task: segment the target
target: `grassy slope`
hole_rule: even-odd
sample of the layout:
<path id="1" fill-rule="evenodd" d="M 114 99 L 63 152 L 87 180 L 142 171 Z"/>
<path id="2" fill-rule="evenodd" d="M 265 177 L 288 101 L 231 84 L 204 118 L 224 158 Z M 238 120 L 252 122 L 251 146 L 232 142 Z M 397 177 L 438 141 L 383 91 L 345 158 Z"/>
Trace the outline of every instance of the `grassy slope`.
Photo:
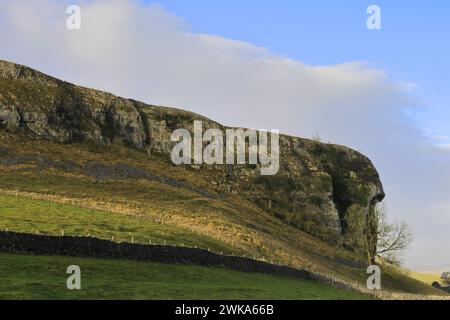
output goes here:
<path id="1" fill-rule="evenodd" d="M 158 244 L 196 246 L 207 248 L 217 252 L 232 253 L 232 247 L 210 237 L 199 234 L 170 225 L 160 224 L 147 219 L 139 218 L 118 213 L 79 208 L 41 200 L 35 200 L 8 195 L 0 194 L 0 229 L 26 233 L 33 233 L 38 232 L 44 234 L 58 235 L 63 233 L 68 236 L 88 235 L 98 238 L 120 242 L 131 242 L 133 237 L 134 243 L 150 244 Z"/>
<path id="2" fill-rule="evenodd" d="M 226 252 L 243 253 L 299 267 L 307 268 L 349 281 L 365 284 L 366 278 L 365 268 L 352 253 L 325 243 L 295 228 L 288 226 L 258 208 L 252 203 L 236 195 L 228 194 L 222 195 L 201 171 L 172 166 L 168 158 L 157 155 L 150 155 L 117 145 L 105 147 L 89 145 L 64 145 L 24 138 L 17 135 L 12 136 L 0 131 L 0 147 L 9 149 L 7 154 L 0 155 L 0 194 L 19 192 L 20 200 L 4 197 L 0 200 L 10 203 L 7 207 L 1 205 L 0 227 L 7 227 L 11 230 L 33 232 L 37 229 L 59 235 L 63 227 L 67 235 L 73 233 L 89 234 L 110 239 L 113 235 L 120 240 L 129 240 L 132 235 L 139 241 L 145 242 L 150 238 L 157 242 L 165 240 L 169 243 L 178 244 L 182 242 L 194 246 L 207 247 Z M 123 162 L 161 176 L 179 180 L 220 196 L 215 199 L 207 198 L 184 188 L 178 188 L 157 182 L 140 179 L 98 181 L 85 175 L 79 170 L 64 171 L 53 167 L 43 167 L 34 162 L 15 165 L 2 165 L 2 160 L 12 156 L 35 155 L 59 161 L 73 161 L 79 166 L 91 161 L 99 161 L 106 164 Z M 391 270 L 385 270 L 383 284 L 385 288 L 421 293 L 434 292 L 424 284 Z M 68 204 L 60 206 L 43 201 L 49 194 L 52 201 Z M 94 211 L 77 208 L 80 204 L 85 207 L 96 208 Z M 32 202 L 31 197 L 40 198 L 40 201 Z"/>
<path id="3" fill-rule="evenodd" d="M 367 296 L 358 294 L 310 281 L 274 277 L 266 275 L 200 267 L 101 259 L 94 259 L 63 257 L 52 257 L 0 254 L 0 299 L 215 299 L 219 300 L 230 299 L 367 299 Z M 78 265 L 81 269 L 81 290 L 70 291 L 66 287 L 66 268 L 70 265 Z"/>

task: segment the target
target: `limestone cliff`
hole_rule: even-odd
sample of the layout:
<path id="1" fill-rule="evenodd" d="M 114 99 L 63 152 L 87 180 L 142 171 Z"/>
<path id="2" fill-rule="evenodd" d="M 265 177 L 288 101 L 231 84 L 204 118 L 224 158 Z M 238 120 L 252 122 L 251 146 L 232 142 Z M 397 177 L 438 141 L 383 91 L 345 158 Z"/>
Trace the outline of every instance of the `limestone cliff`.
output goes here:
<path id="1" fill-rule="evenodd" d="M 330 242 L 341 243 L 347 231 L 346 219 L 350 212 L 355 213 L 366 225 L 373 205 L 384 198 L 384 192 L 377 172 L 369 159 L 357 152 L 342 146 L 325 144 L 316 141 L 281 135 L 280 140 L 280 172 L 275 176 L 261 176 L 256 166 L 244 165 L 220 166 L 195 166 L 199 174 L 208 176 L 210 182 L 225 192 L 239 194 L 251 200 L 260 207 L 288 223 Z M 191 128 L 194 120 L 203 120 L 205 130 L 209 128 L 223 128 L 220 124 L 195 114 L 181 110 L 149 105 L 132 100 L 121 98 L 108 93 L 80 87 L 56 79 L 21 65 L 0 61 L 0 129 L 21 133 L 33 139 L 46 139 L 62 143 L 87 142 L 102 144 L 121 143 L 145 152 L 168 153 L 172 145 L 170 138 L 172 131 L 177 128 Z"/>

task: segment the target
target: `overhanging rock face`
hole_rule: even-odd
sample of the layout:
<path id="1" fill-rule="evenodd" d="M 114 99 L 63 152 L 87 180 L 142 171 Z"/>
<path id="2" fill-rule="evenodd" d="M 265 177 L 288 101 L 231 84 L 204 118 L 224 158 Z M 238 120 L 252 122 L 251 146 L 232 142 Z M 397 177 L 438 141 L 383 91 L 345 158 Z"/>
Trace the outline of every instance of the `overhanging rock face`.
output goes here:
<path id="1" fill-rule="evenodd" d="M 330 242 L 341 244 L 348 230 L 345 224 L 349 215 L 357 216 L 366 225 L 373 205 L 385 198 L 383 188 L 376 170 L 369 159 L 358 152 L 342 146 L 325 144 L 316 141 L 280 135 L 280 170 L 276 176 L 261 176 L 259 168 L 249 165 L 203 165 L 195 167 L 199 174 L 204 176 L 226 193 L 238 194 L 250 199 L 260 207 L 287 223 Z M 194 120 L 203 120 L 203 131 L 211 128 L 226 129 L 219 124 L 196 114 L 176 109 L 148 105 L 137 101 L 120 98 L 108 93 L 76 86 L 59 80 L 29 68 L 0 60 L 0 129 L 25 134 L 33 139 L 45 139 L 63 143 L 81 142 L 85 141 L 102 144 L 121 142 L 131 147 L 147 152 L 169 153 L 173 144 L 170 139 L 172 131 L 178 128 L 192 129 Z"/>

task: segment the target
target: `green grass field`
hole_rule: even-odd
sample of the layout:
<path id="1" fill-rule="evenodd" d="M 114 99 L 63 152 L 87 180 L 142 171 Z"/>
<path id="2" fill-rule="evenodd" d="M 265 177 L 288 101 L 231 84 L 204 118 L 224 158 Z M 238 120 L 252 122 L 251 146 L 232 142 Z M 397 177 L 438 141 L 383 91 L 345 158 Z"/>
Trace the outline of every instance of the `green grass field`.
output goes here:
<path id="1" fill-rule="evenodd" d="M 217 252 L 230 253 L 238 253 L 238 249 L 206 235 L 194 233 L 172 225 L 167 225 L 153 222 L 153 221 L 123 214 L 87 209 L 40 200 L 36 200 L 8 195 L 0 194 L 0 229 L 6 229 L 17 232 L 34 233 L 38 230 L 42 234 L 60 235 L 63 229 L 65 235 L 89 235 L 109 240 L 114 236 L 114 241 L 123 241 L 130 242 L 132 237 L 136 243 L 147 243 L 151 240 L 153 244 L 167 244 L 178 245 L 182 243 L 187 246 L 196 246 L 207 248 Z M 387 270 L 384 274 L 384 283 L 400 288 L 404 288 L 410 292 L 419 292 L 423 290 L 419 282 L 410 281 L 405 275 L 398 273 L 394 270 Z M 180 291 L 176 298 L 183 298 L 184 291 Z M 178 279 L 180 287 L 184 286 L 184 279 Z M 136 298 L 140 298 L 140 293 L 136 292 Z M 0 283 L 0 288 L 4 286 L 6 282 Z M 110 263 L 110 269 L 112 272 L 114 268 Z M 38 259 L 33 256 L 27 259 Z M 115 265 L 122 262 L 114 261 Z M 364 279 L 364 273 L 360 279 Z M 24 282 L 20 279 L 19 284 Z M 109 297 L 100 296 L 105 299 Z M 24 280 L 27 277 L 23 274 Z M 26 294 L 26 290 L 21 293 Z"/>
<path id="2" fill-rule="evenodd" d="M 189 266 L 101 259 L 61 257 L 51 257 L 23 255 L 0 254 L 0 299 L 211 299 L 215 300 L 232 299 L 366 299 L 369 297 L 315 282 L 302 280 L 269 276 L 262 274 L 237 272 L 221 269 Z M 81 269 L 81 290 L 67 290 L 66 285 L 67 275 L 66 270 L 69 265 L 78 265 Z"/>
<path id="3" fill-rule="evenodd" d="M 113 239 L 118 242 L 131 242 L 132 237 L 135 243 L 154 244 L 197 246 L 219 252 L 229 253 L 233 252 L 231 247 L 212 238 L 168 225 L 157 223 L 147 219 L 116 213 L 92 210 L 54 203 L 0 194 L 0 229 L 6 229 L 10 231 L 26 233 L 37 233 L 55 235 L 61 235 L 63 229 L 65 235 L 70 236 L 80 235 L 85 236 L 90 235 L 97 238 L 109 240 Z"/>
<path id="4" fill-rule="evenodd" d="M 0 147 L 8 151 L 0 154 L 0 228 L 18 232 L 60 235 L 63 229 L 66 236 L 89 235 L 98 238 L 124 242 L 149 243 L 208 248 L 215 252 L 242 254 L 313 271 L 335 277 L 352 284 L 357 282 L 364 287 L 367 278 L 365 261 L 352 252 L 325 242 L 283 222 L 274 216 L 262 210 L 249 200 L 231 193 L 221 194 L 221 189 L 212 183 L 210 174 L 169 165 L 168 160 L 157 154 L 150 155 L 116 144 L 105 146 L 86 144 L 63 145 L 42 140 L 33 140 L 17 135 L 11 135 L 4 132 L 0 136 Z M 143 179 L 123 179 L 97 180 L 85 174 L 81 169 L 85 164 L 94 161 L 107 165 L 117 163 L 119 158 L 122 162 L 160 176 L 177 180 L 216 195 L 210 198 L 198 194 L 189 189 Z M 426 294 L 439 294 L 431 286 L 411 278 L 405 273 L 386 267 L 383 271 L 383 287 L 390 290 Z M 57 163 L 76 162 L 76 167 L 72 170 L 43 165 L 37 159 L 49 159 Z M 8 160 L 31 156 L 33 160 L 8 165 Z"/>
<path id="5" fill-rule="evenodd" d="M 0 254 L 0 299 L 358 299 L 367 297 L 314 282 L 218 269 L 213 269 L 195 266 L 187 266 L 112 260 L 60 257 L 43 257 L 39 256 Z M 90 235 L 109 240 L 113 235 L 115 241 L 130 241 L 132 236 L 136 242 L 148 243 L 150 239 L 155 243 L 164 243 L 178 245 L 182 242 L 186 245 L 197 245 L 227 252 L 232 251 L 231 247 L 212 238 L 180 229 L 173 226 L 156 223 L 149 220 L 117 213 L 79 208 L 73 206 L 0 194 L 0 229 L 6 229 L 17 232 L 35 233 L 38 229 L 40 233 L 58 235 L 64 230 L 65 235 Z M 82 291 L 68 291 L 65 286 L 67 265 L 78 264 L 82 270 Z"/>

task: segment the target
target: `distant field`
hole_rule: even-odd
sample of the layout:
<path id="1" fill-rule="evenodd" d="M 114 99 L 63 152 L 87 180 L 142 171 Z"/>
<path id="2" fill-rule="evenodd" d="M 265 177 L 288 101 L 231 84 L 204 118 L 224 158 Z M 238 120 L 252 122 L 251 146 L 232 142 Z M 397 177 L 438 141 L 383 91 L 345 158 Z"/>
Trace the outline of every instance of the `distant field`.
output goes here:
<path id="1" fill-rule="evenodd" d="M 227 270 L 192 266 L 173 265 L 115 260 L 62 257 L 48 257 L 25 255 L 0 254 L 0 281 L 1 285 L 0 294 L 0 299 L 214 299 L 220 300 L 227 299 L 336 299 L 367 299 L 367 296 L 336 288 L 311 281 L 275 277 L 261 274 L 236 272 Z M 81 269 L 81 281 L 82 289 L 77 291 L 69 291 L 66 287 L 66 268 L 70 265 L 78 265 Z"/>
<path id="2" fill-rule="evenodd" d="M 439 282 L 441 282 L 440 275 L 438 274 L 427 273 L 417 272 L 411 272 L 410 275 L 413 278 L 428 284 L 431 284 L 436 281 Z"/>

